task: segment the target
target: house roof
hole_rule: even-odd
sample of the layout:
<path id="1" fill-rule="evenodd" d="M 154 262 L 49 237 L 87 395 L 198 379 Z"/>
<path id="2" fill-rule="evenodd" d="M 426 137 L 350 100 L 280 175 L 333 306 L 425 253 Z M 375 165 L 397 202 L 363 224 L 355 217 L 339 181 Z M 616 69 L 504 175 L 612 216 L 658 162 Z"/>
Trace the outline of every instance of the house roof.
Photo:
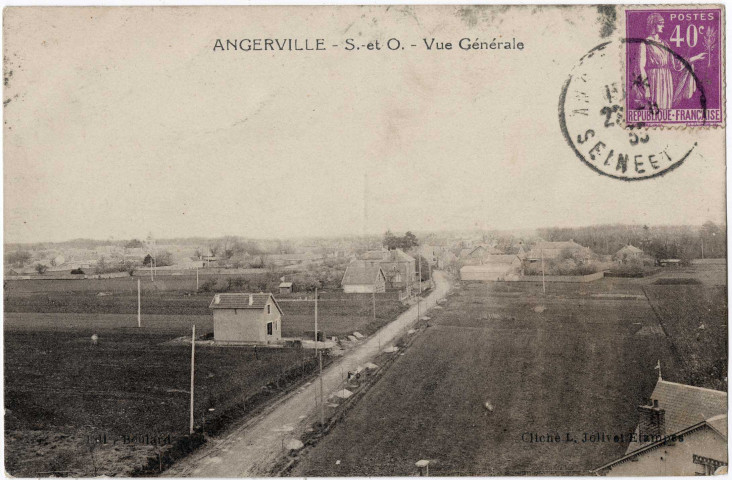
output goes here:
<path id="1" fill-rule="evenodd" d="M 470 251 L 469 255 L 477 254 L 488 255 L 499 255 L 505 253 L 489 244 L 482 244 L 478 245 Z M 482 249 L 482 252 L 478 251 Z"/>
<path id="2" fill-rule="evenodd" d="M 542 249 L 547 250 L 560 250 L 568 248 L 571 249 L 575 249 L 586 248 L 581 245 L 577 243 L 572 240 L 568 241 L 561 241 L 555 242 L 541 241 L 536 243 L 532 250 L 537 250 L 537 251 Z"/>
<path id="3" fill-rule="evenodd" d="M 727 441 L 727 414 L 722 414 L 697 423 L 678 431 L 671 432 L 664 437 L 653 442 L 647 443 L 631 451 L 630 450 L 623 456 L 591 471 L 596 474 L 603 472 L 607 469 L 619 464 L 624 463 L 653 450 L 668 443 L 668 435 L 685 436 L 691 434 L 705 427 L 709 428 L 723 437 L 725 444 Z"/>
<path id="4" fill-rule="evenodd" d="M 483 264 L 512 264 L 519 257 L 515 254 L 498 254 L 494 255 L 489 255 L 482 258 Z"/>
<path id="5" fill-rule="evenodd" d="M 664 409 L 665 425 L 666 434 L 672 434 L 716 416 L 727 413 L 727 392 L 676 383 L 663 380 L 659 380 L 651 396 L 651 401 L 657 400 L 660 408 Z M 632 442 L 625 451 L 629 453 L 645 445 L 639 442 Z"/>
<path id="6" fill-rule="evenodd" d="M 520 260 L 517 255 L 496 255 L 494 256 L 486 257 L 486 259 L 492 257 L 502 257 L 494 259 L 490 262 L 486 261 L 480 265 L 471 265 L 463 266 L 460 270 L 461 274 L 471 272 L 505 272 L 512 268 L 514 260 Z"/>
<path id="7" fill-rule="evenodd" d="M 376 282 L 379 274 L 384 276 L 384 273 L 379 265 L 375 264 L 371 264 L 362 260 L 354 260 L 348 265 L 342 281 L 342 285 L 371 285 Z"/>
<path id="8" fill-rule="evenodd" d="M 279 287 L 283 288 L 287 288 L 292 287 L 293 283 L 291 282 L 281 282 L 279 285 Z"/>
<path id="9" fill-rule="evenodd" d="M 365 252 L 361 257 L 362 260 L 378 261 L 387 263 L 402 262 L 416 262 L 415 258 L 406 253 L 400 249 L 393 250 L 381 250 Z"/>
<path id="10" fill-rule="evenodd" d="M 270 297 L 282 314 L 282 311 L 271 293 L 220 293 L 215 295 L 209 307 L 211 309 L 256 309 L 263 310 Z"/>
<path id="11" fill-rule="evenodd" d="M 728 438 L 728 418 L 727 414 L 721 414 L 714 417 L 707 419 L 706 423 L 718 433 L 726 439 Z"/>
<path id="12" fill-rule="evenodd" d="M 377 250 L 373 251 L 367 251 L 360 257 L 364 260 L 383 260 L 385 257 L 385 251 L 381 250 Z"/>
<path id="13" fill-rule="evenodd" d="M 625 253 L 632 253 L 636 254 L 643 253 L 643 251 L 637 247 L 634 246 L 629 244 L 620 249 L 616 254 Z"/>
<path id="14" fill-rule="evenodd" d="M 651 396 L 651 400 L 658 400 L 659 407 L 665 409 L 666 432 L 672 433 L 702 421 L 727 412 L 727 392 L 659 380 Z"/>

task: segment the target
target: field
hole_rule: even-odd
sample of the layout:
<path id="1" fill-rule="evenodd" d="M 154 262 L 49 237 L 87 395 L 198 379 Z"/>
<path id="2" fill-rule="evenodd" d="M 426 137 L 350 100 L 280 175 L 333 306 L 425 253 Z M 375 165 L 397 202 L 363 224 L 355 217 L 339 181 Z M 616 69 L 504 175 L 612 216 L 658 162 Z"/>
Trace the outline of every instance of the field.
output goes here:
<path id="1" fill-rule="evenodd" d="M 644 289 L 654 309 L 659 316 L 663 327 L 672 341 L 672 346 L 685 365 L 683 383 L 708 386 L 712 388 L 724 390 L 727 386 L 723 380 L 727 377 L 727 355 L 722 355 L 728 351 L 727 294 L 725 287 L 706 287 L 699 285 L 647 285 Z"/>
<path id="2" fill-rule="evenodd" d="M 159 287 L 161 280 L 143 282 L 142 307 L 142 328 L 137 328 L 136 280 L 130 279 L 62 281 L 18 281 L 6 283 L 4 337 L 5 354 L 6 470 L 14 476 L 74 475 L 80 476 L 129 474 L 148 463 L 149 456 L 165 451 L 188 433 L 190 346 L 169 341 L 189 334 L 194 323 L 198 334 L 210 334 L 214 326 L 208 306 L 214 294 Z M 205 434 L 216 433 L 313 371 L 316 363 L 308 350 L 201 346 L 196 354 L 196 426 L 205 424 Z M 319 307 L 319 325 L 329 335 L 347 335 L 356 330 L 367 335 L 405 309 L 401 303 L 389 296 L 377 297 L 376 319 L 374 323 L 371 296 L 346 296 L 339 292 L 324 292 Z M 282 301 L 284 334 L 298 337 L 313 329 L 314 301 Z M 98 344 L 92 345 L 91 334 L 98 335 Z"/>
<path id="3" fill-rule="evenodd" d="M 656 361 L 661 361 L 664 379 L 684 382 L 690 374 L 687 363 L 674 346 L 684 329 L 671 330 L 667 338 L 645 295 L 641 283 L 625 279 L 606 279 L 590 284 L 552 284 L 544 298 L 540 284 L 464 284 L 441 310 L 431 313 L 431 325 L 329 434 L 302 458 L 290 474 L 294 476 L 415 475 L 415 461 L 430 459 L 430 475 L 588 475 L 590 469 L 623 454 L 628 441 L 612 441 L 613 436 L 632 432 L 637 424 L 637 407 L 649 397 L 657 380 Z M 583 441 L 586 434 L 610 434 L 611 441 Z M 726 318 L 726 302 L 711 314 L 719 324 Z M 718 346 L 711 354 L 726 360 L 727 351 Z M 547 434 L 560 436 L 560 441 L 547 441 Z M 494 406 L 492 413 L 483 406 L 486 401 Z M 674 304 L 665 303 L 662 309 L 676 309 Z M 700 386 L 715 387 L 714 381 Z M 676 294 L 666 290 L 666 298 Z"/>

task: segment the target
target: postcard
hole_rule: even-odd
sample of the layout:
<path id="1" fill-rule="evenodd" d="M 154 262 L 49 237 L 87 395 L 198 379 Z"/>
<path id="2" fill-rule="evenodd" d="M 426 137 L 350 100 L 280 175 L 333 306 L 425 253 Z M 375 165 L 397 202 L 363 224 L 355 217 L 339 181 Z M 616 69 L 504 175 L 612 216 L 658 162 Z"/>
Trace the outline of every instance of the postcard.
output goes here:
<path id="1" fill-rule="evenodd" d="M 727 472 L 728 299 L 727 295 L 725 6 L 716 4 L 634 5 L 470 5 L 63 7 L 8 7 L 3 11 L 4 305 L 4 469 L 13 477 L 116 477 L 613 476 L 711 475 Z"/>

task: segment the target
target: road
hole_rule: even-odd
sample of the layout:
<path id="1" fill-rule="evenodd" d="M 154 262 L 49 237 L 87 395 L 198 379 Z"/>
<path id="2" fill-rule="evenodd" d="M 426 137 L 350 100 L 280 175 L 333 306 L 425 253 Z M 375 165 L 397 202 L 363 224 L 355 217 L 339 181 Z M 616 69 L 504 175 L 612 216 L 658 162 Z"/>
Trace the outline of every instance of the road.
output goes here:
<path id="1" fill-rule="evenodd" d="M 267 475 L 272 467 L 283 454 L 283 442 L 300 437 L 308 426 L 308 420 L 316 411 L 316 400 L 319 396 L 319 381 L 314 381 L 281 400 L 251 421 L 239 427 L 224 438 L 204 447 L 187 458 L 182 460 L 165 472 L 164 476 L 223 477 L 257 477 Z M 385 326 L 359 346 L 350 350 L 323 371 L 323 390 L 326 398 L 341 388 L 344 373 L 373 360 L 379 352 L 379 348 L 383 349 L 391 345 L 418 319 L 418 306 L 414 305 L 394 321 Z M 436 271 L 434 275 L 435 290 L 420 302 L 420 316 L 436 305 L 437 301 L 445 297 L 451 285 L 442 272 Z"/>

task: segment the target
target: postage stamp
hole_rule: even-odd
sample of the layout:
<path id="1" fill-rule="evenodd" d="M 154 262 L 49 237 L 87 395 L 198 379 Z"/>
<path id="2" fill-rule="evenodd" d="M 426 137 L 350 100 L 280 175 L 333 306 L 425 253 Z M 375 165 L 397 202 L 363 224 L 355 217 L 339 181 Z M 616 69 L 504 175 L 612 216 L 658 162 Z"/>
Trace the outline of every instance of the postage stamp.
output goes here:
<path id="1" fill-rule="evenodd" d="M 580 160 L 597 173 L 628 182 L 658 177 L 678 168 L 688 159 L 698 145 L 696 139 L 669 129 L 642 129 L 640 121 L 630 128 L 623 124 L 624 112 L 623 103 L 624 95 L 621 80 L 617 75 L 618 70 L 617 43 L 610 41 L 599 45 L 587 52 L 574 66 L 561 92 L 559 103 L 559 121 L 565 140 Z"/>
<path id="2" fill-rule="evenodd" d="M 723 83 L 723 39 L 722 8 L 677 8 L 673 9 L 658 9 L 626 10 L 625 73 L 626 98 L 625 105 L 625 122 L 627 126 L 719 126 L 724 124 Z"/>

